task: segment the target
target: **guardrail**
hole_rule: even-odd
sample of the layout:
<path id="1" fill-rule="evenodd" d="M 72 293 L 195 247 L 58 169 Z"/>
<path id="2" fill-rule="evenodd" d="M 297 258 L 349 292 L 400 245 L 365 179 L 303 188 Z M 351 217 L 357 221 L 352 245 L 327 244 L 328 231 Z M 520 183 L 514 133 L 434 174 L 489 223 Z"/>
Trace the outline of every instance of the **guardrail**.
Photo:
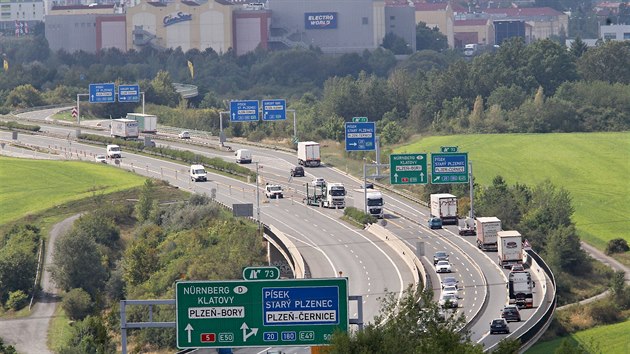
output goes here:
<path id="1" fill-rule="evenodd" d="M 532 250 L 528 250 L 527 252 L 529 256 L 537 262 L 537 263 L 543 270 L 549 278 L 553 287 L 553 298 L 548 308 L 538 321 L 533 326 L 520 336 L 520 339 L 523 344 L 521 346 L 520 353 L 524 353 L 528 349 L 538 340 L 550 325 L 557 305 L 556 286 L 555 278 L 550 268 L 539 255 Z"/>

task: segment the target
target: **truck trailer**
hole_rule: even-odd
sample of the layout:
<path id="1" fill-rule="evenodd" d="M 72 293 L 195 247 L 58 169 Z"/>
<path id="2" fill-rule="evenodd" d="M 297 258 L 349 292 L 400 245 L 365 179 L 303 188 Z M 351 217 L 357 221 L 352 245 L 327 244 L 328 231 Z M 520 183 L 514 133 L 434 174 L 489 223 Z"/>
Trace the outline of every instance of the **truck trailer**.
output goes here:
<path id="1" fill-rule="evenodd" d="M 495 217 L 478 217 L 475 221 L 476 226 L 477 238 L 477 247 L 484 251 L 497 251 L 497 234 L 501 229 L 501 220 Z"/>
<path id="2" fill-rule="evenodd" d="M 138 128 L 140 132 L 147 133 L 157 133 L 157 116 L 153 115 L 138 113 L 128 113 L 126 118 L 131 120 L 135 120 L 138 124 Z"/>
<path id="3" fill-rule="evenodd" d="M 457 197 L 451 194 L 442 193 L 440 194 L 431 194 L 430 199 L 431 216 L 440 218 L 442 220 L 442 224 L 446 225 L 447 224 L 457 225 L 458 221 L 457 207 Z"/>
<path id="4" fill-rule="evenodd" d="M 500 267 L 508 268 L 515 264 L 522 264 L 522 235 L 517 231 L 512 230 L 508 231 L 497 231 L 497 238 L 498 263 Z"/>
<path id="5" fill-rule="evenodd" d="M 137 139 L 139 135 L 139 131 L 138 124 L 135 120 L 129 119 L 113 119 L 111 122 L 111 136 L 126 139 Z"/>
<path id="6" fill-rule="evenodd" d="M 306 185 L 306 196 L 303 200 L 305 204 L 315 206 L 330 208 L 345 208 L 345 201 L 346 191 L 344 185 L 341 183 L 325 183 L 322 185 L 315 186 L 308 183 Z"/>
<path id="7" fill-rule="evenodd" d="M 320 166 L 321 162 L 320 151 L 320 147 L 319 143 L 311 141 L 307 141 L 305 142 L 298 142 L 298 148 L 297 153 L 298 161 L 298 165 L 302 165 L 306 167 L 316 167 Z"/>
<path id="8" fill-rule="evenodd" d="M 354 189 L 353 192 L 354 207 L 360 210 L 365 212 L 367 209 L 367 214 L 368 214 L 381 219 L 384 217 L 384 206 L 383 195 L 379 190 L 369 189 Z"/>
<path id="9" fill-rule="evenodd" d="M 535 286 L 535 282 L 531 278 L 531 274 L 527 271 L 520 271 L 516 272 L 510 272 L 508 278 L 508 283 L 509 303 L 521 308 L 533 308 L 533 289 Z"/>

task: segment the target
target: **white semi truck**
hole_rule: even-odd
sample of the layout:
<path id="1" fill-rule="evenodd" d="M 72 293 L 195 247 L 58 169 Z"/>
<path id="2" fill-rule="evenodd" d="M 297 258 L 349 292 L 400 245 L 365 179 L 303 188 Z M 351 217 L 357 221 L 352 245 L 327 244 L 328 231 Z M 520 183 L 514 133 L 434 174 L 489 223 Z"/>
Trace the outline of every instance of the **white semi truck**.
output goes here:
<path id="1" fill-rule="evenodd" d="M 298 148 L 297 153 L 298 161 L 298 165 L 302 165 L 306 167 L 317 167 L 321 165 L 320 147 L 319 143 L 311 141 L 307 141 L 305 142 L 298 142 Z"/>
<path id="2" fill-rule="evenodd" d="M 528 271 L 518 271 L 516 272 L 510 272 L 508 278 L 508 285 L 509 303 L 522 308 L 533 308 L 533 289 L 536 283 L 532 280 L 531 275 Z"/>
<path id="3" fill-rule="evenodd" d="M 504 268 L 509 268 L 515 264 L 522 264 L 523 259 L 522 252 L 522 236 L 518 231 L 512 230 L 507 231 L 497 231 L 497 239 L 498 265 Z"/>
<path id="4" fill-rule="evenodd" d="M 438 194 L 431 194 L 430 199 L 430 204 L 431 214 L 433 217 L 437 217 L 441 219 L 444 225 L 448 224 L 457 225 L 458 221 L 458 216 L 457 212 L 458 208 L 457 201 L 457 197 L 451 194 L 443 193 Z"/>
<path id="5" fill-rule="evenodd" d="M 134 120 L 130 119 L 113 119 L 111 122 L 111 130 L 110 132 L 112 137 L 116 137 L 126 139 L 137 139 L 139 135 L 139 131 L 138 122 Z"/>
<path id="6" fill-rule="evenodd" d="M 353 192 L 354 207 L 360 210 L 365 212 L 367 206 L 367 213 L 375 217 L 383 219 L 384 215 L 384 202 L 382 193 L 379 190 L 369 189 L 354 189 Z"/>
<path id="7" fill-rule="evenodd" d="M 484 251 L 497 251 L 497 234 L 501 229 L 501 220 L 496 217 L 477 217 L 475 221 L 476 226 L 477 240 L 477 247 Z"/>
<path id="8" fill-rule="evenodd" d="M 326 183 L 317 186 L 306 183 L 306 197 L 304 198 L 304 202 L 309 205 L 330 208 L 345 208 L 345 201 L 346 191 L 344 185 L 341 183 Z"/>

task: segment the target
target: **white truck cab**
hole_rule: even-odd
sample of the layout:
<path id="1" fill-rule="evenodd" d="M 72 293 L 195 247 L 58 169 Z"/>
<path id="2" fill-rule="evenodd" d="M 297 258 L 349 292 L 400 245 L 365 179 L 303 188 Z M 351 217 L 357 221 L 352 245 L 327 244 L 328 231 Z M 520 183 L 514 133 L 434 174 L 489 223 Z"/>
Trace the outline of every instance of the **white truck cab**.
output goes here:
<path id="1" fill-rule="evenodd" d="M 106 150 L 106 156 L 109 158 L 122 158 L 120 146 L 113 144 L 110 145 L 107 145 Z"/>
<path id="2" fill-rule="evenodd" d="M 207 181 L 207 174 L 203 165 L 191 165 L 190 168 L 190 175 L 191 179 L 193 182 L 202 181 Z"/>
<path id="3" fill-rule="evenodd" d="M 244 149 L 238 149 L 235 153 L 236 158 L 236 162 L 242 164 L 247 163 L 251 163 L 252 159 L 252 154 L 250 150 Z"/>
<path id="4" fill-rule="evenodd" d="M 281 186 L 279 185 L 271 184 L 267 184 L 265 187 L 265 196 L 270 199 L 283 198 L 283 191 Z"/>

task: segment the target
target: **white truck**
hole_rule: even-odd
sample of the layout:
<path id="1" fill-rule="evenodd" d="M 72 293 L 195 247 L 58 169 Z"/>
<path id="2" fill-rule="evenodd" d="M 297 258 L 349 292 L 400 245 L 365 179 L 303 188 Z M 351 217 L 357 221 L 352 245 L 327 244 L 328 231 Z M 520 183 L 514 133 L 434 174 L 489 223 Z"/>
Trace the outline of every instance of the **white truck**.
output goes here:
<path id="1" fill-rule="evenodd" d="M 521 308 L 533 308 L 533 289 L 536 283 L 532 280 L 531 275 L 528 271 L 518 271 L 516 272 L 510 272 L 508 278 L 508 287 L 509 303 Z"/>
<path id="2" fill-rule="evenodd" d="M 522 264 L 522 236 L 518 231 L 512 230 L 507 231 L 497 231 L 497 239 L 498 265 L 504 268 L 508 268 L 515 264 Z"/>
<path id="3" fill-rule="evenodd" d="M 106 154 L 107 158 L 122 158 L 120 146 L 119 145 L 111 144 L 106 146 Z"/>
<path id="4" fill-rule="evenodd" d="M 457 197 L 451 194 L 443 193 L 438 194 L 430 194 L 430 204 L 431 216 L 440 218 L 442 220 L 442 224 L 446 225 L 447 224 L 457 225 L 458 221 L 458 213 L 457 215 L 458 208 L 457 201 Z"/>
<path id="5" fill-rule="evenodd" d="M 501 220 L 496 217 L 477 217 L 475 221 L 476 225 L 477 239 L 477 247 L 484 251 L 497 251 L 497 234 L 501 229 Z"/>
<path id="6" fill-rule="evenodd" d="M 305 142 L 298 142 L 298 148 L 297 153 L 298 161 L 298 165 L 302 165 L 306 167 L 316 167 L 320 166 L 321 162 L 320 151 L 320 147 L 319 143 L 311 141 L 307 141 Z"/>
<path id="7" fill-rule="evenodd" d="M 384 203 L 382 194 L 380 191 L 372 189 L 354 189 L 353 191 L 354 207 L 360 210 L 365 212 L 367 207 L 367 213 L 375 217 L 383 219 L 384 215 Z"/>
<path id="8" fill-rule="evenodd" d="M 190 177 L 193 182 L 202 181 L 207 181 L 207 174 L 203 165 L 191 165 L 190 168 Z"/>
<path id="9" fill-rule="evenodd" d="M 236 158 L 236 162 L 240 164 L 251 163 L 252 159 L 252 153 L 250 150 L 246 149 L 238 149 L 235 153 Z"/>
<path id="10" fill-rule="evenodd" d="M 130 120 L 134 120 L 138 123 L 138 127 L 140 132 L 149 133 L 157 133 L 157 116 L 148 114 L 136 113 L 128 113 L 126 118 Z"/>
<path id="11" fill-rule="evenodd" d="M 281 186 L 280 185 L 272 184 L 266 184 L 265 189 L 265 194 L 266 198 L 271 199 L 276 199 L 283 198 L 283 190 Z"/>
<path id="12" fill-rule="evenodd" d="M 322 185 L 317 186 L 306 183 L 306 197 L 304 198 L 304 202 L 309 205 L 330 208 L 345 208 L 345 201 L 346 191 L 343 183 L 325 183 Z"/>
<path id="13" fill-rule="evenodd" d="M 125 139 L 137 139 L 139 135 L 139 129 L 138 124 L 135 120 L 129 119 L 113 119 L 111 122 L 111 129 L 110 133 L 112 137 L 117 137 Z"/>

